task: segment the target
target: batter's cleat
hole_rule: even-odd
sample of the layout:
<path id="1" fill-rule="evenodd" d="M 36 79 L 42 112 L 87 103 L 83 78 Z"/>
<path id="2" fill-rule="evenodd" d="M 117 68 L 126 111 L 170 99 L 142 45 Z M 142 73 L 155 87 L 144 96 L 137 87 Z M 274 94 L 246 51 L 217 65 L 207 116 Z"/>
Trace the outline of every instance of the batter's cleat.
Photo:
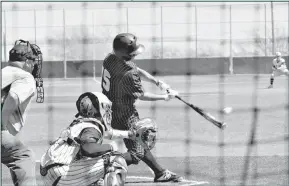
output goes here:
<path id="1" fill-rule="evenodd" d="M 164 170 L 161 175 L 157 176 L 155 176 L 154 181 L 155 182 L 182 182 L 184 179 L 180 176 L 179 176 L 172 172 L 168 170 Z"/>
<path id="2" fill-rule="evenodd" d="M 269 89 L 273 88 L 273 85 L 271 85 L 267 88 Z"/>

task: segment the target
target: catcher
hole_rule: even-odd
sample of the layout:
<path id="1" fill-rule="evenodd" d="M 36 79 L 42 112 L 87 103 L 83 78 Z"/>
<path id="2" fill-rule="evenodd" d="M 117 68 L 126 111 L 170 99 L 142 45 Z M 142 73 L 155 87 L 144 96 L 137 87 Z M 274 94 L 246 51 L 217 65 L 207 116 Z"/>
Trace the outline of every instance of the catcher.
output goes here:
<path id="1" fill-rule="evenodd" d="M 115 147 L 109 144 L 102 144 L 104 138 L 113 140 L 119 138 L 125 138 L 137 140 L 146 148 L 153 148 L 155 143 L 156 133 L 156 125 L 152 120 L 147 118 L 140 120 L 134 129 L 129 131 L 123 131 L 115 130 L 110 127 L 111 117 L 111 103 L 106 96 L 98 92 L 93 93 L 87 92 L 79 96 L 76 105 L 78 112 L 75 120 L 71 123 L 67 129 L 63 130 L 58 139 L 52 143 L 50 147 L 41 159 L 40 168 L 40 173 L 43 179 L 44 185 L 55 186 L 65 185 L 76 186 L 86 186 L 90 185 L 107 186 L 123 186 L 126 180 L 127 170 L 127 164 L 121 153 L 115 151 Z"/>

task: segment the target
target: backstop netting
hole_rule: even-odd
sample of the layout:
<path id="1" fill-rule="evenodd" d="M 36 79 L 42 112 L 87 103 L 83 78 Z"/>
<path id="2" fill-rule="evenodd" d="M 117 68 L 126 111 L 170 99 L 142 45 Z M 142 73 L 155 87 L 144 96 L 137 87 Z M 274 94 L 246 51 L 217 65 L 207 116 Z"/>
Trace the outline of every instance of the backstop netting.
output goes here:
<path id="1" fill-rule="evenodd" d="M 141 117 L 152 117 L 159 127 L 157 146 L 152 150 L 162 166 L 184 177 L 188 185 L 288 185 L 288 78 L 284 76 L 275 77 L 274 88 L 268 89 L 272 68 L 272 61 L 275 57 L 276 52 L 280 52 L 288 65 L 289 47 L 289 2 L 267 3 L 221 3 L 133 2 L 73 2 L 52 3 L 2 2 L 2 69 L 8 64 L 9 52 L 16 39 L 23 39 L 37 44 L 42 50 L 44 59 L 42 75 L 44 79 L 45 99 L 43 104 L 31 103 L 26 124 L 19 137 L 34 151 L 37 163 L 49 146 L 50 142 L 56 139 L 62 130 L 68 126 L 76 113 L 75 102 L 80 94 L 89 91 L 101 91 L 101 80 L 102 62 L 108 53 L 112 52 L 112 41 L 117 34 L 127 32 L 135 34 L 146 49 L 143 53 L 136 57 L 135 62 L 138 66 L 177 90 L 183 99 L 202 108 L 226 123 L 228 127 L 222 131 L 176 98 L 168 102 L 163 101 L 149 102 L 139 101 L 135 104 Z M 127 185 L 154 185 L 152 172 L 143 162 L 138 165 L 129 167 Z M 142 81 L 145 91 L 164 95 L 155 85 Z M 2 168 L 2 185 L 12 184 L 8 169 Z M 233 107 L 233 112 L 227 115 L 221 110 L 226 107 Z M 41 180 L 37 172 L 37 179 L 40 184 Z M 119 151 L 127 151 L 122 147 Z M 185 185 L 175 183 L 171 185 Z"/>

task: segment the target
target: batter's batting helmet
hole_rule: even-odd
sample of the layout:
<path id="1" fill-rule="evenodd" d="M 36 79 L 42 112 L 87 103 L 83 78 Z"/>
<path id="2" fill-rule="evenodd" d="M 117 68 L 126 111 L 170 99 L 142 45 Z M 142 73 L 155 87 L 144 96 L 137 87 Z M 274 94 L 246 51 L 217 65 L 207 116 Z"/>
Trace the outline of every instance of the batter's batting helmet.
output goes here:
<path id="1" fill-rule="evenodd" d="M 113 49 L 115 54 L 119 57 L 127 61 L 132 59 L 139 54 L 143 52 L 145 48 L 144 45 L 140 44 L 137 43 L 137 37 L 134 35 L 130 33 L 120 33 L 122 34 L 118 34 L 114 39 L 113 44 Z"/>

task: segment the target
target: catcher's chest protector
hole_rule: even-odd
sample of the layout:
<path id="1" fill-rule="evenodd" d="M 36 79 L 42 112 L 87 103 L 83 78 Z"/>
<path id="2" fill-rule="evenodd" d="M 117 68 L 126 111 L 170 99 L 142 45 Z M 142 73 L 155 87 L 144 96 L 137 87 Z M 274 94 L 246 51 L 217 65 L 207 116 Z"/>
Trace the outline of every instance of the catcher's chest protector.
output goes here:
<path id="1" fill-rule="evenodd" d="M 80 122 L 76 124 L 73 124 L 75 125 L 69 127 L 63 131 L 62 132 L 60 136 L 50 147 L 41 160 L 41 166 L 45 166 L 56 163 L 63 164 L 67 165 L 74 161 L 76 157 L 79 152 L 81 145 L 74 139 L 78 138 L 80 133 L 86 128 L 94 128 L 102 133 L 97 125 L 93 124 L 89 122 Z M 103 139 L 103 135 L 102 138 L 98 140 L 101 143 Z"/>

